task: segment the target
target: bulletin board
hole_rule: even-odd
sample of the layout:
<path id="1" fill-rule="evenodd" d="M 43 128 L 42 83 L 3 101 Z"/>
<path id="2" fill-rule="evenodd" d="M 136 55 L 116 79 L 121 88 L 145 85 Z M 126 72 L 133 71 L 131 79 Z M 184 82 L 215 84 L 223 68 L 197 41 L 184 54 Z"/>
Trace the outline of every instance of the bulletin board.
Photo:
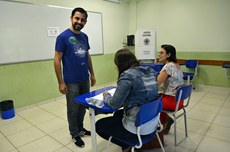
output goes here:
<path id="1" fill-rule="evenodd" d="M 53 59 L 54 55 L 56 38 L 58 34 L 70 27 L 71 23 L 70 19 L 72 8 L 66 8 L 54 6 L 38 5 L 27 3 L 7 1 L 0 1 L 0 64 L 4 64 L 33 61 Z M 96 12 L 92 12 L 88 11 L 88 16 L 87 23 L 82 31 L 88 35 L 91 49 L 90 50 L 90 54 L 103 54 L 104 51 L 103 48 L 102 13 Z"/>

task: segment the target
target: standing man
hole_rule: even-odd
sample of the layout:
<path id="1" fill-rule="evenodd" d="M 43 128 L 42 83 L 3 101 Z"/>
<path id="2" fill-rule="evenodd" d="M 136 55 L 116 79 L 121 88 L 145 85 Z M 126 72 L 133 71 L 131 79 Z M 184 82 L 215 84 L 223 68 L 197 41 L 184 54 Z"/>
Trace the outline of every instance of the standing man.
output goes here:
<path id="1" fill-rule="evenodd" d="M 90 88 L 89 76 L 91 81 L 91 86 L 95 86 L 96 80 L 94 74 L 91 58 L 89 53 L 90 45 L 89 47 L 88 36 L 80 30 L 86 25 L 88 15 L 86 11 L 82 8 L 79 7 L 74 9 L 73 10 L 70 18 L 72 25 L 58 36 L 56 40 L 55 52 L 54 63 L 54 67 L 57 78 L 59 85 L 59 90 L 61 93 L 66 95 L 67 105 L 67 115 L 69 127 L 70 134 L 76 145 L 83 148 L 85 145 L 81 138 L 82 136 L 87 135 L 91 135 L 91 132 L 86 130 L 83 126 L 83 123 L 86 110 L 86 107 L 78 103 L 74 102 L 74 98 L 79 95 L 89 92 Z"/>

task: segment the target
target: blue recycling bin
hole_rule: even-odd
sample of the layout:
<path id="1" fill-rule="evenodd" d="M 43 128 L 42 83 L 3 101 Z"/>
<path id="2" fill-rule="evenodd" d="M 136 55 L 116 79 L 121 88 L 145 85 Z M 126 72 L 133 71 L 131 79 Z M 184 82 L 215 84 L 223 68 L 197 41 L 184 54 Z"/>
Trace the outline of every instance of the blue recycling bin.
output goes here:
<path id="1" fill-rule="evenodd" d="M 1 113 L 2 119 L 9 119 L 14 117 L 15 115 L 14 107 L 13 102 L 13 100 L 3 100 L 5 101 L 1 101 L 0 104 Z"/>

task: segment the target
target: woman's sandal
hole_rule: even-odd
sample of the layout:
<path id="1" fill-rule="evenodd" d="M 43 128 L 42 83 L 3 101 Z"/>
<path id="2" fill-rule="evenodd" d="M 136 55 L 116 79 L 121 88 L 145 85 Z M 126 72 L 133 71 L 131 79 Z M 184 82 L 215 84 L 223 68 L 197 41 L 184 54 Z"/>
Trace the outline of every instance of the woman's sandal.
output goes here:
<path id="1" fill-rule="evenodd" d="M 169 133 L 171 126 L 174 122 L 175 121 L 171 118 L 167 124 L 165 128 L 165 130 L 164 128 L 162 132 L 166 135 Z"/>

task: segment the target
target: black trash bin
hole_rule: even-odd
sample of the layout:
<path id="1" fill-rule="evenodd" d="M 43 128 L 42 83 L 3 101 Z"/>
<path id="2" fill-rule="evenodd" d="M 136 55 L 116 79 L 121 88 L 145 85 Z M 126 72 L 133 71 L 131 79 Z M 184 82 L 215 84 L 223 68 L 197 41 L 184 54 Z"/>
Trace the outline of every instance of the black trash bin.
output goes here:
<path id="1" fill-rule="evenodd" d="M 13 101 L 11 100 L 3 100 L 5 101 L 1 101 L 0 104 L 1 113 L 2 119 L 9 119 L 14 117 L 15 115 Z"/>

